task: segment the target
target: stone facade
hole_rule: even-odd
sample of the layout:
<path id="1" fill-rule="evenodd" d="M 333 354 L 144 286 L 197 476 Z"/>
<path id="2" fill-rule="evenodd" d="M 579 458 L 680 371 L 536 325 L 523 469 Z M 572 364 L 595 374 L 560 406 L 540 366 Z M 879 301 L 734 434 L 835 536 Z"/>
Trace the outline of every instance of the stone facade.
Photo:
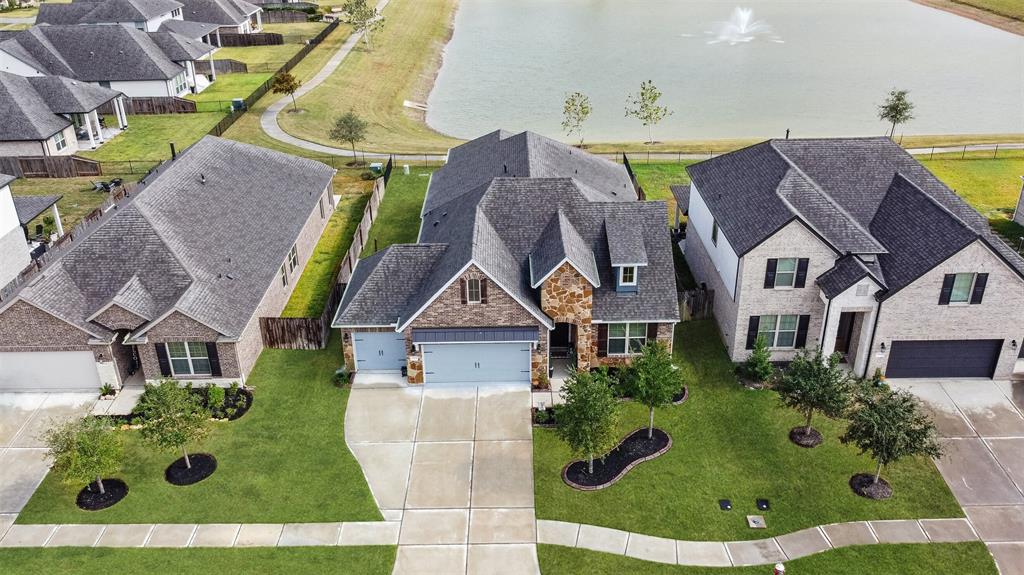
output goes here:
<path id="1" fill-rule="evenodd" d="M 557 323 L 567 323 L 576 326 L 576 364 L 579 369 L 589 369 L 593 364 L 596 357 L 596 333 L 592 325 L 593 286 L 569 263 L 565 262 L 542 283 L 541 290 L 541 309 Z"/>

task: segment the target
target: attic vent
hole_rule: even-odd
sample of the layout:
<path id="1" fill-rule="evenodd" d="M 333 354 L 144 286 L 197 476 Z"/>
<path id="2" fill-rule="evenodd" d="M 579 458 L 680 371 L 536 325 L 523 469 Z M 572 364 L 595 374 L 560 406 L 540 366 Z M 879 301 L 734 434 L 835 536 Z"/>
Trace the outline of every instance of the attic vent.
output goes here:
<path id="1" fill-rule="evenodd" d="M 442 217 L 446 217 L 448 214 L 448 212 L 443 212 Z"/>
<path id="2" fill-rule="evenodd" d="M 205 175 L 201 173 L 200 176 L 200 183 L 205 185 L 206 181 Z"/>
<path id="3" fill-rule="evenodd" d="M 224 278 L 225 277 L 230 280 L 232 280 L 235 278 L 230 274 L 225 274 Z"/>
<path id="4" fill-rule="evenodd" d="M 613 191 L 611 191 L 611 193 L 613 196 L 617 196 L 617 192 Z"/>
<path id="5" fill-rule="evenodd" d="M 439 225 L 439 221 L 434 221 L 433 223 L 433 227 L 437 227 Z"/>
<path id="6" fill-rule="evenodd" d="M 508 173 L 507 164 L 503 164 L 503 173 Z"/>

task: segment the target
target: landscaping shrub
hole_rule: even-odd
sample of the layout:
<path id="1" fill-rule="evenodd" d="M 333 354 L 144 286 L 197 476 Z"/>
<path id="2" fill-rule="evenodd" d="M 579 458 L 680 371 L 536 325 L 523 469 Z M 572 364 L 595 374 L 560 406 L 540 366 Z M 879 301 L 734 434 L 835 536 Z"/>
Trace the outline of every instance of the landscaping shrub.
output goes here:
<path id="1" fill-rule="evenodd" d="M 225 389 L 214 384 L 208 384 L 206 391 L 207 407 L 213 414 L 219 411 L 224 407 L 225 399 Z"/>
<path id="2" fill-rule="evenodd" d="M 745 361 L 739 366 L 738 371 L 740 376 L 758 384 L 765 384 L 771 379 L 775 372 L 775 368 L 771 362 L 771 356 L 766 342 L 764 338 L 759 336 L 756 340 L 753 349 Z"/>

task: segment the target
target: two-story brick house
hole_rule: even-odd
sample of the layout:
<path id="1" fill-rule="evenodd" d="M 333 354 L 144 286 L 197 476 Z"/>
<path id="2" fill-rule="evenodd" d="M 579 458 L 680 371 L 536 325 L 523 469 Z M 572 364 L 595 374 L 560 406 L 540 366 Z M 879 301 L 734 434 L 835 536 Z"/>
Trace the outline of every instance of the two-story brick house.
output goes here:
<path id="1" fill-rule="evenodd" d="M 96 391 L 103 383 L 118 388 L 131 378 L 137 381 L 174 377 L 184 381 L 227 383 L 246 379 L 263 347 L 258 318 L 280 314 L 334 209 L 331 183 L 335 170 L 321 163 L 233 141 L 207 136 L 142 180 L 143 184 L 90 228 L 73 232 L 73 243 L 53 255 L 35 275 L 4 290 L 0 304 L 0 391 Z"/>
<path id="2" fill-rule="evenodd" d="M 673 189 L 688 215 L 685 256 L 698 282 L 714 292 L 714 314 L 731 359 L 744 360 L 758 336 L 765 338 L 776 361 L 790 360 L 798 348 L 817 347 L 825 353 L 839 352 L 857 375 L 869 375 L 879 368 L 889 377 L 1007 377 L 1012 373 L 1024 332 L 1024 261 L 989 229 L 988 222 L 905 151 L 886 138 L 772 140 L 688 167 L 692 185 Z"/>
<path id="3" fill-rule="evenodd" d="M 451 149 L 447 164 L 432 175 L 422 212 L 419 243 L 391 246 L 357 263 L 333 324 L 342 329 L 344 361 L 358 372 L 407 372 L 408 382 L 432 385 L 479 385 L 497 383 L 537 383 L 554 358 L 570 357 L 580 369 L 625 363 L 648 341 L 659 340 L 671 348 L 674 325 L 679 319 L 672 255 L 663 202 L 641 202 L 625 167 L 529 132 L 514 135 L 498 131 Z"/>

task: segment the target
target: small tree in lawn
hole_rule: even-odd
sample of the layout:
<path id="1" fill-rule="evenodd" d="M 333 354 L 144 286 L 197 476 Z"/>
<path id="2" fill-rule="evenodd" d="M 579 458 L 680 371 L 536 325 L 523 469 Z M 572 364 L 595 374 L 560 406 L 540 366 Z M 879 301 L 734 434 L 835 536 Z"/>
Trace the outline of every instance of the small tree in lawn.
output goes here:
<path id="1" fill-rule="evenodd" d="M 857 405 L 850 416 L 850 422 L 846 434 L 841 438 L 842 442 L 856 445 L 862 454 L 869 453 L 876 463 L 876 469 L 868 484 L 860 486 L 858 493 L 874 498 L 884 498 L 891 495 L 891 488 L 884 481 L 880 481 L 882 470 L 887 466 L 905 457 L 922 456 L 937 458 L 942 456 L 942 449 L 938 441 L 937 431 L 931 419 L 923 410 L 918 400 L 910 392 L 885 388 L 875 388 L 858 399 Z M 850 485 L 856 484 L 856 475 Z"/>
<path id="2" fill-rule="evenodd" d="M 589 98 L 584 94 L 580 92 L 575 92 L 566 96 L 563 109 L 563 120 L 561 125 L 567 136 L 575 134 L 579 135 L 580 148 L 582 148 L 584 139 L 583 132 L 583 125 L 590 115 L 592 110 Z"/>
<path id="3" fill-rule="evenodd" d="M 615 441 L 614 433 L 618 418 L 618 402 L 614 397 L 606 374 L 595 375 L 584 371 L 573 371 L 563 386 L 560 393 L 565 402 L 558 413 L 558 422 L 557 433 L 570 447 L 574 453 L 588 458 L 588 473 L 593 474 L 594 455 L 603 453 L 611 448 Z"/>
<path id="4" fill-rule="evenodd" d="M 381 30 L 384 25 L 384 19 L 379 13 L 375 7 L 368 4 L 366 0 L 347 0 L 343 6 L 343 10 L 348 16 L 349 23 L 352 25 L 355 33 L 363 32 L 363 39 L 368 48 L 372 50 L 371 34 Z"/>
<path id="5" fill-rule="evenodd" d="M 849 405 L 853 391 L 853 376 L 839 367 L 840 354 L 833 354 L 825 359 L 819 349 L 812 353 L 804 349 L 795 358 L 776 383 L 775 388 L 784 404 L 803 413 L 806 419 L 804 429 L 796 428 L 790 432 L 790 437 L 794 442 L 806 447 L 812 447 L 820 443 L 821 438 L 811 426 L 813 416 L 816 411 L 833 418 L 842 416 Z"/>
<path id="6" fill-rule="evenodd" d="M 294 76 L 287 72 L 281 72 L 274 77 L 271 86 L 273 93 L 282 94 L 289 94 L 293 103 L 293 110 L 297 111 L 297 106 L 295 100 L 294 93 L 301 87 L 301 82 Z"/>
<path id="7" fill-rule="evenodd" d="M 156 447 L 170 451 L 181 451 L 187 468 L 191 469 L 191 463 L 186 447 L 201 440 L 207 435 L 210 413 L 202 406 L 200 398 L 185 387 L 179 386 L 177 380 L 165 379 L 156 385 L 148 384 L 136 408 L 137 412 L 141 414 L 144 422 L 141 431 L 143 439 Z"/>
<path id="8" fill-rule="evenodd" d="M 682 376 L 673 364 L 671 355 L 663 343 L 655 341 L 644 346 L 641 354 L 634 359 L 631 368 L 631 390 L 636 401 L 648 407 L 649 415 L 648 439 L 653 438 L 654 418 L 655 408 L 665 406 L 671 403 L 673 396 L 682 389 Z"/>
<path id="9" fill-rule="evenodd" d="M 120 470 L 123 461 L 124 449 L 123 437 L 113 427 L 108 418 L 104 418 L 88 416 L 80 419 L 68 421 L 51 427 L 43 436 L 53 463 L 52 469 L 68 484 L 89 484 L 95 481 L 100 494 L 106 494 L 102 476 L 112 474 Z"/>
<path id="10" fill-rule="evenodd" d="M 747 358 L 740 366 L 739 371 L 742 376 L 759 383 L 764 383 L 768 381 L 775 372 L 775 368 L 771 362 L 771 354 L 765 339 L 763 336 L 757 336 L 754 346 Z"/>
<path id="11" fill-rule="evenodd" d="M 672 113 L 667 107 L 657 105 L 662 94 L 650 80 L 642 82 L 639 93 L 628 95 L 625 113 L 627 117 L 634 117 L 642 121 L 643 125 L 649 128 L 649 144 L 654 144 L 653 131 L 653 126 Z"/>
<path id="12" fill-rule="evenodd" d="M 908 100 L 908 90 L 900 90 L 892 89 L 884 103 L 878 106 L 878 118 L 891 123 L 890 138 L 894 137 L 896 127 L 913 119 L 914 104 Z"/>
<path id="13" fill-rule="evenodd" d="M 336 120 L 335 124 L 330 133 L 330 137 L 336 141 L 350 143 L 353 156 L 353 164 L 357 163 L 355 146 L 357 142 L 362 141 L 365 137 L 368 124 L 351 109 Z"/>

